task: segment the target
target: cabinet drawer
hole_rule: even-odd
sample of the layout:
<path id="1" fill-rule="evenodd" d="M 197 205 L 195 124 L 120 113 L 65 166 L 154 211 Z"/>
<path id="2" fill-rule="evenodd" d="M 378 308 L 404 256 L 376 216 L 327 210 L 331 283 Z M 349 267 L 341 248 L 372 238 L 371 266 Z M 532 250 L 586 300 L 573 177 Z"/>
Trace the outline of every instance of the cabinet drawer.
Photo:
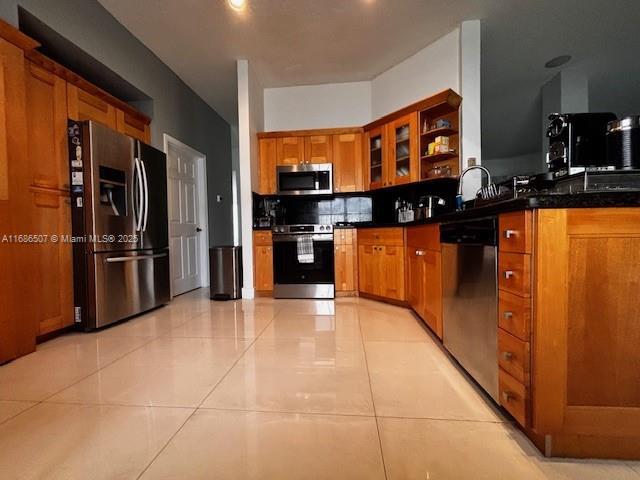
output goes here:
<path id="1" fill-rule="evenodd" d="M 530 337 L 531 302 L 529 298 L 518 296 L 505 291 L 499 291 L 499 300 L 498 319 L 499 327 L 525 341 L 529 341 Z"/>
<path id="2" fill-rule="evenodd" d="M 510 374 L 520 382 L 528 385 L 529 381 L 530 356 L 529 349 L 529 343 L 523 341 L 501 329 L 498 329 L 498 362 L 500 367 Z"/>
<path id="3" fill-rule="evenodd" d="M 354 229 L 346 228 L 348 229 L 339 229 L 334 229 L 334 244 L 339 245 L 347 245 L 352 244 L 353 241 Z"/>
<path id="4" fill-rule="evenodd" d="M 499 215 L 499 250 L 505 252 L 524 253 L 531 254 L 532 236 L 532 215 L 531 211 L 522 211 L 518 212 L 513 212 Z"/>
<path id="5" fill-rule="evenodd" d="M 505 371 L 499 368 L 499 393 L 500 405 L 508 411 L 520 425 L 527 426 L 527 396 L 527 390 L 523 384 L 519 382 Z"/>
<path id="6" fill-rule="evenodd" d="M 272 235 L 271 231 L 254 231 L 253 235 L 254 237 L 254 246 L 272 246 Z"/>
<path id="7" fill-rule="evenodd" d="M 431 225 L 426 225 L 407 228 L 407 245 L 410 246 L 435 251 L 440 251 L 440 233 L 439 224 L 429 224 Z"/>
<path id="8" fill-rule="evenodd" d="M 498 270 L 499 280 L 499 288 L 517 295 L 530 296 L 531 284 L 530 273 L 531 265 L 530 267 L 531 257 L 527 254 L 523 254 L 503 252 L 499 252 Z"/>
<path id="9" fill-rule="evenodd" d="M 403 228 L 399 228 L 382 228 L 360 229 L 357 234 L 359 244 L 368 245 L 397 245 L 402 246 L 404 243 L 404 239 Z"/>

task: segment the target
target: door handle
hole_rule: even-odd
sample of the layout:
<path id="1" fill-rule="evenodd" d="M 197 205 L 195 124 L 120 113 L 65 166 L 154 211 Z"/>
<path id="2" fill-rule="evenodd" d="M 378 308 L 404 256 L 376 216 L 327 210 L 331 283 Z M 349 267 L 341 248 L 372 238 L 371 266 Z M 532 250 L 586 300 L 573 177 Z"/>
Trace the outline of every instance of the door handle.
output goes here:
<path id="1" fill-rule="evenodd" d="M 201 228 L 197 227 L 196 228 L 196 232 L 200 232 L 203 230 Z"/>
<path id="2" fill-rule="evenodd" d="M 165 257 L 169 254 L 165 253 L 162 253 L 160 254 L 142 255 L 132 256 L 116 257 L 112 257 L 105 259 L 105 263 L 118 263 L 143 260 Z"/>
<path id="3" fill-rule="evenodd" d="M 140 231 L 142 227 L 143 193 L 142 181 L 141 179 L 142 177 L 140 167 L 140 160 L 136 157 L 134 158 L 135 164 L 136 183 L 138 192 L 138 196 L 137 215 L 135 211 L 134 213 L 137 218 L 135 219 L 136 223 L 136 231 Z"/>
<path id="4" fill-rule="evenodd" d="M 149 203 L 148 198 L 148 185 L 147 181 L 146 168 L 143 160 L 139 160 L 142 167 L 142 176 L 144 192 L 144 201 L 143 206 L 144 210 L 143 221 L 142 231 L 146 231 L 148 216 Z"/>

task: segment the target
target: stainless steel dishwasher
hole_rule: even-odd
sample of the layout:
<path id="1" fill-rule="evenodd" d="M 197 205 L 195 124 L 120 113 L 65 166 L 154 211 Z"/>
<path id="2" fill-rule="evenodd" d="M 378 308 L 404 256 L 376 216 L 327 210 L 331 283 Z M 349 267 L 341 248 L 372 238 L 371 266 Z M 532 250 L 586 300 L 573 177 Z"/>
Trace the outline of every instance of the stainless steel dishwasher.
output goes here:
<path id="1" fill-rule="evenodd" d="M 497 317 L 497 217 L 484 218 L 441 225 L 443 292 L 443 342 L 445 347 L 471 376 L 482 386 L 491 397 L 498 400 Z"/>

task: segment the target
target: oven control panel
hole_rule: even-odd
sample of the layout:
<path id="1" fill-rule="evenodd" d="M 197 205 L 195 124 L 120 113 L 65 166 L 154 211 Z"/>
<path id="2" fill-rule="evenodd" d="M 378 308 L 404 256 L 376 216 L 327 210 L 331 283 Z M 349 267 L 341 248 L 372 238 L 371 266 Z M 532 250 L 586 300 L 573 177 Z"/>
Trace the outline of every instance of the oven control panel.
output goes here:
<path id="1" fill-rule="evenodd" d="M 304 225 L 277 225 L 272 227 L 272 232 L 275 234 L 303 234 L 326 233 L 333 233 L 333 225 L 328 225 L 306 224 Z"/>

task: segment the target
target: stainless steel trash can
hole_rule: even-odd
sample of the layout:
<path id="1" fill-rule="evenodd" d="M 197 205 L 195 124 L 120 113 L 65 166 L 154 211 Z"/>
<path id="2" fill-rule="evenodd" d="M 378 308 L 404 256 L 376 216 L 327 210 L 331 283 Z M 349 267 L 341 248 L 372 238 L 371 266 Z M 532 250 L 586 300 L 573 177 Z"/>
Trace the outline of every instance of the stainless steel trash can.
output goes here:
<path id="1" fill-rule="evenodd" d="M 210 298 L 216 300 L 231 300 L 241 298 L 242 278 L 242 258 L 240 246 L 222 246 L 209 249 L 210 263 Z"/>

